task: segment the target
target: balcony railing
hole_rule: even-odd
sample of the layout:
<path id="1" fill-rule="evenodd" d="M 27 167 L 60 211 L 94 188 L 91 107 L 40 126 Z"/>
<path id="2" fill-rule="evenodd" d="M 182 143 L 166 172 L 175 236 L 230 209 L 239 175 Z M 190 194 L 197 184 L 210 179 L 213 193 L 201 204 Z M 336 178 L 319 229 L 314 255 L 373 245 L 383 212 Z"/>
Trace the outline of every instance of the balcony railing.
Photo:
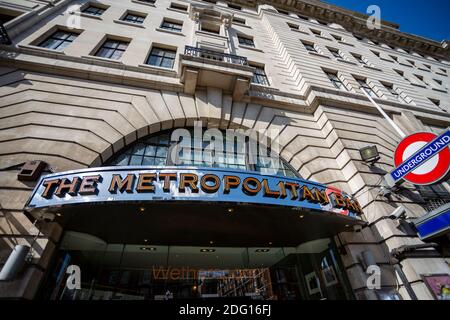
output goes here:
<path id="1" fill-rule="evenodd" d="M 214 51 L 190 46 L 185 46 L 185 55 L 196 57 L 203 58 L 216 61 L 220 61 L 228 63 L 236 64 L 245 66 L 249 65 L 246 57 L 240 56 L 224 53 Z"/>

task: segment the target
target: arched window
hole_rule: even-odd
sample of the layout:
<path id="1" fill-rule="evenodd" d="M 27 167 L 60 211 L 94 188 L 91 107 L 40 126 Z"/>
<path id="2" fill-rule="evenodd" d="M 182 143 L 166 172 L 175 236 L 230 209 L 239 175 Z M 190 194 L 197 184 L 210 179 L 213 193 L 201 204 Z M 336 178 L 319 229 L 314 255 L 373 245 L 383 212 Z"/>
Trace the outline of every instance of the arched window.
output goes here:
<path id="1" fill-rule="evenodd" d="M 211 147 L 210 141 L 199 140 L 194 133 L 194 129 L 190 128 L 185 128 L 184 132 L 189 133 L 189 147 L 180 148 L 179 142 L 185 141 L 181 138 L 172 142 L 172 135 L 176 129 L 159 132 L 138 140 L 117 154 L 108 161 L 105 165 L 118 166 L 125 166 L 129 165 L 144 166 L 178 166 L 209 167 L 226 168 L 259 172 L 263 174 L 269 174 L 280 175 L 290 177 L 299 177 L 298 173 L 284 160 L 276 155 L 269 158 L 270 149 L 267 154 L 261 154 L 258 151 L 258 156 L 254 157 L 249 156 L 249 149 L 255 150 L 255 144 L 251 145 L 249 137 L 239 141 L 233 137 L 228 136 L 226 131 L 220 130 L 215 131 L 220 132 L 222 137 L 220 141 L 214 140 L 220 147 L 220 152 Z M 278 161 L 272 161 L 275 157 Z M 202 138 L 205 130 L 202 131 Z"/>

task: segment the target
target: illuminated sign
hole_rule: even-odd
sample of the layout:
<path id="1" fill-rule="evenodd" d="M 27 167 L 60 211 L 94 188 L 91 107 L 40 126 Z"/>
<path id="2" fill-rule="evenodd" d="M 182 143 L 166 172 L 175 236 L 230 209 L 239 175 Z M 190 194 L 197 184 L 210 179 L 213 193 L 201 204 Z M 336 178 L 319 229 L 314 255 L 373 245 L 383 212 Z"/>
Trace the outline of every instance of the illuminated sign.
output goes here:
<path id="1" fill-rule="evenodd" d="M 27 205 L 28 211 L 40 208 L 88 203 L 92 204 L 118 201 L 122 202 L 131 201 L 143 202 L 148 201 L 203 201 L 276 205 L 303 208 L 331 212 L 354 217 L 362 212 L 359 202 L 343 194 L 337 189 L 332 188 L 313 182 L 300 179 L 269 175 L 237 170 L 212 168 L 183 168 L 179 167 L 169 168 L 133 167 L 110 167 L 94 168 L 48 175 L 40 179 Z"/>
<path id="2" fill-rule="evenodd" d="M 450 169 L 450 151 L 448 147 L 450 143 L 450 130 L 446 129 L 440 136 L 429 132 L 419 132 L 411 135 L 402 140 L 395 151 L 394 160 L 396 168 L 386 176 L 387 183 L 392 186 L 403 179 L 418 185 L 428 185 L 436 183 L 445 178 Z"/>

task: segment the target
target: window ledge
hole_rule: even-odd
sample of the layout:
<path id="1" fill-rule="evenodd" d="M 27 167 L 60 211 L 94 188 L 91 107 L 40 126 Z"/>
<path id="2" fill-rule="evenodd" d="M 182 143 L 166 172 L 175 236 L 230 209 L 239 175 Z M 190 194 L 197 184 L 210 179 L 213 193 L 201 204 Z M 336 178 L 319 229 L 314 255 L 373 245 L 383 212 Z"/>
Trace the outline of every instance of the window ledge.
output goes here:
<path id="1" fill-rule="evenodd" d="M 145 28 L 146 27 L 142 24 L 134 23 L 121 20 L 113 20 L 113 22 L 126 25 L 128 26 L 132 26 L 141 28 Z"/>
<path id="2" fill-rule="evenodd" d="M 333 40 L 327 37 L 317 35 L 316 37 L 330 41 L 331 41 Z"/>
<path id="3" fill-rule="evenodd" d="M 91 18 L 99 20 L 103 20 L 104 19 L 100 16 L 90 14 L 82 12 L 80 12 L 79 15 L 83 17 Z M 75 12 L 71 12 L 71 14 L 75 14 Z"/>
<path id="4" fill-rule="evenodd" d="M 410 83 L 411 85 L 422 88 L 428 88 L 424 85 L 423 85 L 415 83 Z"/>
<path id="5" fill-rule="evenodd" d="M 265 52 L 261 49 L 253 47 L 240 44 L 237 46 L 240 48 L 256 51 L 259 52 Z"/>
<path id="6" fill-rule="evenodd" d="M 91 60 L 99 61 L 110 62 L 118 64 L 122 64 L 124 63 L 120 60 L 117 60 L 108 58 L 100 57 L 89 55 L 83 55 L 82 58 L 85 58 Z"/>
<path id="7" fill-rule="evenodd" d="M 315 52 L 308 51 L 308 55 L 309 54 L 320 57 L 328 59 L 329 59 L 331 58 L 327 56 L 319 53 Z"/>
<path id="8" fill-rule="evenodd" d="M 434 88 L 432 88 L 432 90 L 444 93 L 446 93 L 448 92 L 444 89 Z"/>
<path id="9" fill-rule="evenodd" d="M 155 7 L 157 6 L 153 3 L 150 3 L 142 1 L 136 0 L 130 0 L 134 3 L 145 5 Z"/>
<path id="10" fill-rule="evenodd" d="M 399 64 L 410 68 L 412 68 L 414 67 L 409 64 L 404 63 L 400 62 L 399 63 Z"/>
<path id="11" fill-rule="evenodd" d="M 436 74 L 442 76 L 447 77 L 447 75 L 443 73 L 436 72 Z"/>
<path id="12" fill-rule="evenodd" d="M 335 59 L 340 62 L 341 62 L 357 66 L 359 64 L 343 59 L 339 58 Z"/>
<path id="13" fill-rule="evenodd" d="M 379 59 L 387 62 L 394 63 L 396 62 L 394 61 L 393 60 L 381 57 Z"/>
<path id="14" fill-rule="evenodd" d="M 353 44 L 342 41 L 338 41 L 338 43 L 345 45 L 354 47 L 356 45 L 353 45 Z"/>
<path id="15" fill-rule="evenodd" d="M 164 32 L 180 36 L 186 36 L 181 32 L 169 30 L 162 28 L 158 27 L 154 29 L 157 31 Z"/>
<path id="16" fill-rule="evenodd" d="M 363 65 L 363 67 L 369 69 L 377 71 L 382 72 L 382 70 L 378 68 L 366 65 Z"/>
<path id="17" fill-rule="evenodd" d="M 65 55 L 65 52 L 62 50 L 58 50 L 46 48 L 34 45 L 23 45 L 19 44 L 18 47 L 26 49 L 37 50 L 45 52 L 57 54 L 61 55 Z"/>
<path id="18" fill-rule="evenodd" d="M 147 64 L 139 64 L 138 66 L 146 69 L 154 71 L 161 74 L 165 74 L 167 75 L 174 76 L 178 73 L 176 71 L 171 68 L 170 68 L 155 66 Z"/>
<path id="19" fill-rule="evenodd" d="M 168 10 L 184 14 L 188 14 L 188 11 L 180 10 L 181 9 L 169 8 L 171 7 L 167 8 L 167 10 Z"/>
<path id="20" fill-rule="evenodd" d="M 239 23 L 233 22 L 232 24 L 236 26 L 243 27 L 251 29 L 253 28 L 251 26 Z"/>
<path id="21" fill-rule="evenodd" d="M 432 72 L 428 69 L 422 68 L 418 68 L 419 70 L 427 72 Z"/>
<path id="22" fill-rule="evenodd" d="M 256 83 L 251 83 L 251 87 L 255 89 L 266 90 L 272 91 L 275 92 L 279 91 L 279 89 L 272 87 L 269 85 L 264 85 Z"/>
<path id="23" fill-rule="evenodd" d="M 292 28 L 291 27 L 291 31 L 293 31 L 303 34 L 308 35 L 310 34 L 306 32 L 298 29 Z"/>

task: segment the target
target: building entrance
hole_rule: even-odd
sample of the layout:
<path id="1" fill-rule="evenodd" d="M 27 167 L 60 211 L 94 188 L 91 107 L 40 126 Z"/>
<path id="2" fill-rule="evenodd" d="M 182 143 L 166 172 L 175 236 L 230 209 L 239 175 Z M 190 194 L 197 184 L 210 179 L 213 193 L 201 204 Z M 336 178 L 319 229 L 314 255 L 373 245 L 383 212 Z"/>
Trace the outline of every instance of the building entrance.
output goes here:
<path id="1" fill-rule="evenodd" d="M 121 243 L 111 244 L 89 234 L 68 231 L 65 234 L 41 295 L 44 299 L 63 300 L 141 300 L 206 299 L 293 300 L 350 299 L 352 297 L 333 242 L 330 238 L 316 240 L 291 247 L 278 247 L 271 243 L 264 247 L 216 247 L 213 242 L 206 246 L 173 246 L 151 245 L 149 241 L 141 245 Z M 69 289 L 66 285 L 68 275 L 66 272 L 69 265 L 79 266 L 81 274 L 81 289 Z"/>

